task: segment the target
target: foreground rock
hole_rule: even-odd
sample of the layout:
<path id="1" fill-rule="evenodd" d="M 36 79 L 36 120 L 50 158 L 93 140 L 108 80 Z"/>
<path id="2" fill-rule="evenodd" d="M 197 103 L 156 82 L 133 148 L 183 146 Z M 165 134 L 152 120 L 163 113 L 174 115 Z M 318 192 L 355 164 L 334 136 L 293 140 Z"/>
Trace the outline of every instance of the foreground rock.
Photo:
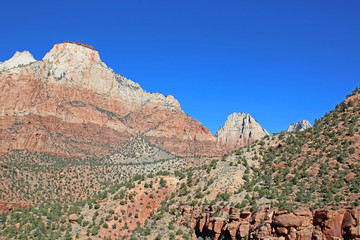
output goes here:
<path id="1" fill-rule="evenodd" d="M 0 68 L 0 133 L 2 140 L 0 147 L 0 152 L 4 153 L 14 149 L 27 149 L 31 151 L 42 152 L 72 156 L 102 156 L 121 151 L 123 147 L 135 137 L 140 136 L 164 151 L 177 155 L 222 155 L 222 150 L 219 146 L 215 137 L 205 127 L 182 111 L 177 100 L 171 96 L 165 96 L 159 93 L 149 93 L 145 91 L 136 83 L 120 75 L 115 73 L 102 62 L 97 51 L 87 45 L 69 42 L 60 44 L 56 44 L 50 52 L 40 61 L 34 62 L 28 54 L 20 59 L 25 59 L 22 63 L 16 53 L 13 60 L 0 64 L 8 66 Z"/>
<path id="2" fill-rule="evenodd" d="M 251 115 L 243 113 L 234 113 L 230 115 L 225 123 L 224 127 L 220 127 L 217 132 L 215 136 L 218 140 L 221 145 L 229 152 L 251 143 L 256 140 L 260 139 L 266 135 L 269 135 L 267 131 L 260 126 L 260 125 Z"/>
<path id="3" fill-rule="evenodd" d="M 220 208 L 218 211 L 210 206 L 203 209 L 199 207 L 181 206 L 177 208 L 180 215 L 178 222 L 182 224 L 188 224 L 190 228 L 194 228 L 197 237 L 210 237 L 215 240 L 223 238 L 226 239 L 240 239 L 244 238 L 257 239 L 345 239 L 360 239 L 360 209 L 322 210 L 316 210 L 312 211 L 307 209 L 301 210 L 295 210 L 294 212 L 282 211 L 271 209 L 254 212 L 245 211 L 241 212 L 235 208 Z"/>
<path id="4" fill-rule="evenodd" d="M 304 130 L 312 127 L 308 120 L 303 120 L 296 123 L 292 124 L 290 124 L 286 131 L 287 132 L 304 131 Z"/>

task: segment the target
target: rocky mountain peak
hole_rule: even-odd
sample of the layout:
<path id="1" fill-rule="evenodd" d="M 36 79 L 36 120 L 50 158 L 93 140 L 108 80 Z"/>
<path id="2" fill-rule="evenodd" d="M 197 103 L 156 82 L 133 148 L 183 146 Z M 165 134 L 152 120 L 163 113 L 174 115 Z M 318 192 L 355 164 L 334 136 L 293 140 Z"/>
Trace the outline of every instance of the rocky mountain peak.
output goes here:
<path id="1" fill-rule="evenodd" d="M 225 147 L 227 151 L 232 151 L 242 146 L 247 145 L 256 140 L 260 139 L 266 135 L 268 135 L 268 132 L 260 126 L 260 125 L 250 114 L 242 113 L 234 113 L 230 115 L 225 123 L 224 127 L 220 127 L 217 132 L 215 136 L 218 139 L 219 143 Z"/>
<path id="2" fill-rule="evenodd" d="M 290 124 L 286 131 L 287 132 L 303 131 L 304 130 L 308 128 L 311 128 L 312 126 L 309 122 L 308 120 L 304 120 L 297 122 L 298 123 Z"/>
<path id="3" fill-rule="evenodd" d="M 43 59 L 57 65 L 63 65 L 76 67 L 80 65 L 85 66 L 90 66 L 97 63 L 102 63 L 98 52 L 91 46 L 85 44 L 66 41 L 66 42 L 55 44 L 53 48 L 47 53 Z"/>
<path id="4" fill-rule="evenodd" d="M 25 51 L 21 52 L 17 51 L 12 58 L 2 63 L 0 63 L 0 71 L 3 71 L 11 68 L 29 64 L 36 61 L 32 55 L 29 51 Z"/>
<path id="5" fill-rule="evenodd" d="M 135 98 L 139 104 L 139 108 L 150 101 L 154 101 L 159 102 L 173 109 L 180 110 L 180 105 L 176 99 L 170 95 L 169 96 L 165 96 L 159 93 L 149 93 L 143 90 L 140 85 L 130 80 L 119 74 L 114 73 L 112 69 L 107 67 L 105 63 L 101 61 L 99 54 L 92 46 L 80 43 L 66 41 L 55 45 L 45 56 L 42 62 L 48 67 L 48 71 L 46 81 L 56 84 L 64 85 L 70 85 L 84 88 L 95 92 L 98 94 L 103 94 L 114 99 Z M 126 107 L 132 108 L 135 106 L 129 106 Z"/>

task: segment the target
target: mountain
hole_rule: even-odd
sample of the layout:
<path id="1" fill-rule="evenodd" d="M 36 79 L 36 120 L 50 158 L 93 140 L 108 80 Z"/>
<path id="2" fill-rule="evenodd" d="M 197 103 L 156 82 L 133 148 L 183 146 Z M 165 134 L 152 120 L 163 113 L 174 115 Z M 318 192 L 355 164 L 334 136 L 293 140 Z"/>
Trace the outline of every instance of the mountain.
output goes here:
<path id="1" fill-rule="evenodd" d="M 290 124 L 286 131 L 287 132 L 304 131 L 304 130 L 312 127 L 308 120 L 303 120 L 296 123 L 292 124 Z"/>
<path id="2" fill-rule="evenodd" d="M 172 95 L 166 96 L 159 93 L 149 93 L 145 91 L 136 83 L 114 72 L 101 61 L 99 53 L 90 46 L 84 44 L 71 42 L 56 44 L 45 56 L 41 61 L 35 61 L 29 52 L 18 53 L 11 59 L 1 64 L 2 68 L 0 75 L 0 133 L 1 139 L 0 152 L 5 153 L 13 149 L 26 149 L 33 151 L 64 155 L 69 157 L 80 156 L 102 156 L 121 151 L 134 138 L 139 136 L 164 151 L 176 155 L 186 156 L 191 155 L 218 155 L 222 153 L 215 137 L 205 127 L 182 111 L 178 102 Z"/>
<path id="3" fill-rule="evenodd" d="M 219 128 L 216 133 L 215 137 L 217 138 L 219 142 L 226 150 L 228 152 L 232 151 L 240 147 L 245 146 L 251 143 L 256 140 L 258 140 L 267 135 L 269 135 L 266 130 L 261 127 L 260 125 L 251 115 L 243 113 L 232 113 L 227 119 L 224 126 Z"/>
<path id="4" fill-rule="evenodd" d="M 113 72 L 101 61 L 97 52 L 88 45 L 67 42 L 57 45 L 41 60 L 22 66 L 16 66 L 0 72 L 0 115 L 0 146 L 5 151 L 0 156 L 0 239 L 226 239 L 360 239 L 360 161 L 360 90 L 356 89 L 341 103 L 314 123 L 314 127 L 299 131 L 269 135 L 249 114 L 240 113 L 231 115 L 215 137 L 209 137 L 201 124 L 184 114 L 175 98 L 145 92 L 135 83 Z M 210 153 L 228 152 L 222 156 L 185 156 L 206 152 Z M 263 137 L 252 138 L 263 132 Z M 185 135 L 181 126 L 188 130 Z M 192 139 L 192 144 L 183 140 Z"/>

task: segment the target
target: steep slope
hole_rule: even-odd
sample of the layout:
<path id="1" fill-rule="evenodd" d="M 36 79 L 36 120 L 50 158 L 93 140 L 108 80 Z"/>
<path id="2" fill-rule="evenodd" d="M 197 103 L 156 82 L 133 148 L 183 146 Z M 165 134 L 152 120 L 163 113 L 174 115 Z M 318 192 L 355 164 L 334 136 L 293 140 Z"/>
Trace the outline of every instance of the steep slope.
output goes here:
<path id="1" fill-rule="evenodd" d="M 230 115 L 225 123 L 224 127 L 220 127 L 217 132 L 215 136 L 218 140 L 221 145 L 225 148 L 227 152 L 229 152 L 239 148 L 240 147 L 245 146 L 256 140 L 260 139 L 266 135 L 268 135 L 267 131 L 260 126 L 260 125 L 251 115 L 243 113 L 234 113 Z"/>
<path id="2" fill-rule="evenodd" d="M 303 120 L 296 123 L 292 124 L 290 124 L 286 131 L 287 132 L 304 131 L 304 130 L 312 127 L 308 120 Z"/>
<path id="3" fill-rule="evenodd" d="M 65 42 L 57 45 L 41 60 L 28 65 L 8 69 L 0 72 L 0 133 L 1 139 L 0 152 L 7 152 L 13 149 L 27 149 L 31 151 L 44 152 L 74 156 L 103 156 L 122 149 L 132 139 L 136 136 L 140 136 L 161 149 L 176 155 L 217 155 L 221 153 L 215 137 L 203 126 L 197 121 L 186 115 L 181 109 L 177 100 L 170 95 L 166 97 L 159 93 L 152 94 L 145 91 L 137 84 L 114 72 L 102 62 L 97 51 L 87 45 L 70 42 Z"/>

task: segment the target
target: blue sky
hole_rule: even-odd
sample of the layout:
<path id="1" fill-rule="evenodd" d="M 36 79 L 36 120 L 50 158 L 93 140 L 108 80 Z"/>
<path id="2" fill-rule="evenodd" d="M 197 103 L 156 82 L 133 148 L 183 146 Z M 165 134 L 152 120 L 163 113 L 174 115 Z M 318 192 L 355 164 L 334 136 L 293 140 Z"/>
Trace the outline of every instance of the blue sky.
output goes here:
<path id="1" fill-rule="evenodd" d="M 315 118 L 319 118 L 338 104 L 356 87 L 360 87 L 360 0 L 307 0 L 303 1 L 253 0 L 191 0 L 173 1 L 169 0 L 67 1 L 3 1 L 0 11 L 0 19 L 2 23 L 0 42 L 0 62 L 9 59 L 16 51 L 29 50 L 38 61 L 57 43 L 67 40 L 82 42 L 91 45 L 98 50 L 103 61 L 116 72 L 138 83 L 147 91 L 173 95 L 180 103 L 183 110 L 215 133 L 218 127 L 223 125 L 228 115 L 234 112 L 248 112 L 266 129 L 271 133 L 286 129 L 289 124 L 307 118 L 312 124 Z"/>

